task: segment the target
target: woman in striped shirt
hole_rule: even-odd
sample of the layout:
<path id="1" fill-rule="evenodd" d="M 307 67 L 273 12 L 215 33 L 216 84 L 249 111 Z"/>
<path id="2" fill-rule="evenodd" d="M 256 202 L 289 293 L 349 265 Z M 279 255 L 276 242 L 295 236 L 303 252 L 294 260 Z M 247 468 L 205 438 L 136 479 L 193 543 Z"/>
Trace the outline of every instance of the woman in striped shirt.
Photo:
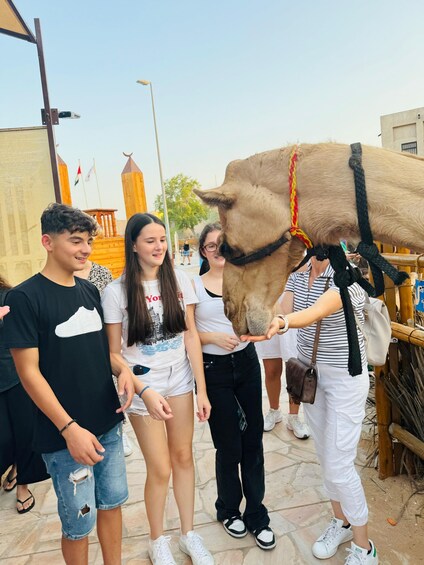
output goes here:
<path id="1" fill-rule="evenodd" d="M 318 381 L 315 404 L 304 404 L 304 411 L 313 436 L 324 479 L 324 483 L 330 499 L 334 516 L 326 529 L 313 545 L 312 550 L 315 557 L 322 559 L 330 558 L 336 553 L 339 545 L 353 539 L 345 565 L 378 565 L 378 558 L 373 542 L 369 540 L 367 531 L 368 509 L 363 488 L 354 464 L 365 411 L 365 404 L 369 387 L 369 380 L 363 335 L 358 331 L 358 337 L 362 362 L 362 373 L 352 378 L 348 371 L 349 347 L 346 326 L 340 293 L 333 280 L 334 271 L 327 260 L 321 262 L 312 257 L 306 271 L 292 274 L 287 283 L 281 307 L 284 316 L 274 318 L 265 337 L 241 336 L 241 340 L 259 341 L 270 338 L 278 332 L 283 333 L 290 327 L 298 329 L 298 358 L 307 364 L 311 362 L 317 321 L 322 320 L 317 355 Z M 365 295 L 360 285 L 355 284 L 349 287 L 349 292 L 355 314 L 363 324 Z M 329 285 L 325 292 L 327 280 Z"/>

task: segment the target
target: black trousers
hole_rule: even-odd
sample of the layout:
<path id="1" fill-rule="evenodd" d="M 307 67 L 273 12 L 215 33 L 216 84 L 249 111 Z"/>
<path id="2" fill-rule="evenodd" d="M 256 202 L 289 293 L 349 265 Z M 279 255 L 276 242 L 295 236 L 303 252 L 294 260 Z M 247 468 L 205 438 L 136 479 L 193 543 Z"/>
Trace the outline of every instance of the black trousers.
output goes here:
<path id="1" fill-rule="evenodd" d="M 10 465 L 16 463 L 18 471 L 17 480 L 18 485 L 38 482 L 49 478 L 44 462 L 40 454 L 35 453 L 31 448 L 36 407 L 20 383 L 10 389 L 0 393 L 0 477 Z"/>
<path id="2" fill-rule="evenodd" d="M 217 499 L 215 504 L 217 511 L 217 519 L 221 521 L 234 516 L 241 516 L 240 505 L 244 494 L 246 502 L 243 518 L 248 529 L 252 532 L 269 524 L 268 511 L 262 503 L 265 491 L 264 462 L 262 438 L 263 434 L 263 422 L 261 392 L 261 373 L 258 358 L 253 344 L 249 344 L 243 351 L 222 355 L 203 354 L 207 393 L 212 406 L 211 415 L 209 421 L 213 442 L 216 449 L 216 463 Z M 244 412 L 248 424 L 244 432 L 240 428 L 240 416 L 238 412 L 238 402 Z"/>

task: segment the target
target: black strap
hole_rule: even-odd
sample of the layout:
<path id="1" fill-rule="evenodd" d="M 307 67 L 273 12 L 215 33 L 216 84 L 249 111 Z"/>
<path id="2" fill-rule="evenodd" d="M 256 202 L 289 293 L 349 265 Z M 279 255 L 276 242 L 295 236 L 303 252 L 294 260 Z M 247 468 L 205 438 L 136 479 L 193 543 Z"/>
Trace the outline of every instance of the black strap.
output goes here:
<path id="1" fill-rule="evenodd" d="M 316 366 L 316 360 L 318 349 L 319 339 L 321 328 L 322 323 L 322 319 L 321 319 L 317 322 L 316 327 L 314 342 L 311 362 L 312 366 Z M 323 294 L 328 290 L 330 283 L 331 277 L 327 277 L 327 278 L 323 292 Z"/>
<path id="2" fill-rule="evenodd" d="M 265 257 L 270 255 L 284 244 L 290 241 L 290 238 L 288 238 L 283 234 L 279 239 L 272 243 L 250 254 L 243 254 L 234 258 L 231 254 L 231 251 L 229 247 L 225 242 L 221 244 L 220 251 L 221 254 L 227 261 L 236 266 L 243 266 L 250 263 L 257 261 Z"/>

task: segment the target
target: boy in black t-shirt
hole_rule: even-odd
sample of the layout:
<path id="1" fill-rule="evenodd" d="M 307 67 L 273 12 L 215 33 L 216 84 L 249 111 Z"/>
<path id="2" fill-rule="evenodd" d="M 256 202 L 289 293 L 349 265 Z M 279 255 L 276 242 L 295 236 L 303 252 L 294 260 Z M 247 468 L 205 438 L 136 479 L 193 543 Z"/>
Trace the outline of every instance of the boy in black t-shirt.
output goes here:
<path id="1" fill-rule="evenodd" d="M 60 204 L 52 204 L 42 213 L 42 243 L 47 252 L 47 261 L 42 271 L 10 291 L 5 300 L 11 311 L 5 318 L 6 347 L 10 348 L 20 378 L 27 392 L 38 407 L 34 433 L 34 449 L 41 453 L 52 478 L 58 500 L 58 509 L 62 524 L 62 550 L 65 561 L 68 565 L 88 563 L 88 535 L 96 523 L 104 560 L 109 565 L 121 564 L 122 529 L 121 506 L 128 496 L 121 432 L 122 413 L 131 402 L 134 392 L 132 373 L 126 365 L 111 364 L 98 290 L 88 281 L 74 277 L 74 271 L 82 270 L 91 252 L 92 241 L 96 231 L 96 224 L 92 218 L 79 210 Z M 126 403 L 121 408 L 111 376 L 112 372 L 118 377 L 118 394 L 127 396 Z"/>

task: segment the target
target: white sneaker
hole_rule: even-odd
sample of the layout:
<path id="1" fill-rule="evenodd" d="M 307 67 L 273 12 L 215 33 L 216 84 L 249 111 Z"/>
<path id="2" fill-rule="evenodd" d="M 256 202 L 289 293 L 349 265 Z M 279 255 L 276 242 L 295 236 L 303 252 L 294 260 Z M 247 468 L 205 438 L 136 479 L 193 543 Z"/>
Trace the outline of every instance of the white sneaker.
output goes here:
<path id="1" fill-rule="evenodd" d="M 222 522 L 224 528 L 227 533 L 233 537 L 237 538 L 241 538 L 247 536 L 247 530 L 246 526 L 244 522 L 240 516 L 234 516 L 234 517 L 226 519 Z"/>
<path id="2" fill-rule="evenodd" d="M 358 546 L 353 542 L 351 542 L 351 548 L 346 550 L 349 554 L 345 561 L 345 565 L 378 565 L 378 557 L 375 546 L 371 540 L 368 540 L 371 546 L 371 550 L 368 554 L 368 551 Z"/>
<path id="3" fill-rule="evenodd" d="M 297 414 L 288 414 L 286 426 L 288 430 L 293 431 L 294 435 L 299 439 L 306 439 L 310 437 L 310 430 L 307 424 L 300 420 Z"/>
<path id="4" fill-rule="evenodd" d="M 343 528 L 343 521 L 333 517 L 330 523 L 325 530 L 313 545 L 312 548 L 312 552 L 315 557 L 319 559 L 326 559 L 335 555 L 340 544 L 344 543 L 353 539 L 353 534 L 351 526 L 347 528 Z"/>
<path id="5" fill-rule="evenodd" d="M 133 453 L 133 449 L 132 444 L 127 434 L 123 430 L 122 435 L 123 447 L 124 455 L 125 457 L 129 456 Z"/>
<path id="6" fill-rule="evenodd" d="M 149 540 L 148 554 L 153 565 L 176 565 L 176 561 L 175 561 L 170 548 L 170 541 L 171 537 L 162 535 L 155 540 Z"/>
<path id="7" fill-rule="evenodd" d="M 268 550 L 273 549 L 276 545 L 276 540 L 272 529 L 268 526 L 256 530 L 253 533 L 256 543 L 260 548 L 264 550 Z"/>
<path id="8" fill-rule="evenodd" d="M 189 531 L 186 535 L 181 535 L 179 541 L 179 546 L 182 551 L 191 557 L 193 565 L 214 565 L 214 559 L 210 552 L 206 548 L 203 543 L 203 540 L 200 535 L 199 535 L 193 531 Z"/>
<path id="9" fill-rule="evenodd" d="M 270 408 L 264 419 L 264 431 L 266 432 L 270 431 L 274 428 L 276 424 L 282 421 L 282 417 L 280 409 L 272 409 Z"/>

